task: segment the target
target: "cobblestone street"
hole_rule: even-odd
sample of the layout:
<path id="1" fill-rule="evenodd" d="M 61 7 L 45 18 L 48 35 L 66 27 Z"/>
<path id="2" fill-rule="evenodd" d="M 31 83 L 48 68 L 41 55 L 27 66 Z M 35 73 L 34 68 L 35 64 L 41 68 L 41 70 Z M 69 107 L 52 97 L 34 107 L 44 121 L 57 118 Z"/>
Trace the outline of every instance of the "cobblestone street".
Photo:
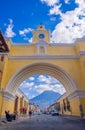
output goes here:
<path id="1" fill-rule="evenodd" d="M 43 114 L 41 115 L 37 115 L 33 116 L 30 120 L 29 117 L 24 118 L 24 117 L 21 118 L 15 121 L 8 123 L 4 123 L 0 125 L 0 130 L 7 130 L 5 129 L 10 130 L 73 130 L 71 129 L 80 130 L 85 130 L 85 119 L 84 121 L 73 119 L 73 121 L 71 117 L 71 119 L 69 118 L 65 118 L 61 116 L 57 117 L 59 116 L 44 115 Z"/>

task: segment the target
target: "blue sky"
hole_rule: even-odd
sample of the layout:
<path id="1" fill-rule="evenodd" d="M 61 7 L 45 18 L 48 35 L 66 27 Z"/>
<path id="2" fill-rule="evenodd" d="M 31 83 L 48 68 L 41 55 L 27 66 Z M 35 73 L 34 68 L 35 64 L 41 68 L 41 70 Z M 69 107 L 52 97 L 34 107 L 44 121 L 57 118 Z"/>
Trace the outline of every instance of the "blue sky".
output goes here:
<path id="1" fill-rule="evenodd" d="M 31 99 L 32 98 L 38 95 L 44 91 L 49 90 L 50 90 L 60 93 L 61 95 L 65 93 L 66 92 L 65 89 L 61 83 L 56 79 L 48 75 L 37 75 L 39 74 L 36 75 L 31 77 L 27 79 L 21 83 L 20 88 L 26 95 L 27 97 Z"/>
<path id="2" fill-rule="evenodd" d="M 37 29 L 38 25 L 41 24 L 45 25 L 46 29 L 50 30 L 50 42 L 53 43 L 68 43 L 66 44 L 74 43 L 77 38 L 85 38 L 85 0 L 20 0 L 0 0 L 0 28 L 5 37 L 11 38 L 13 44 L 21 43 L 28 44 L 32 41 L 32 31 L 36 29 Z M 46 88 L 51 89 L 52 89 L 52 83 L 48 84 L 47 81 L 47 80 L 51 81 L 52 80 L 49 80 L 54 78 L 46 75 L 37 75 L 33 77 L 31 77 L 25 81 L 21 84 L 21 88 L 26 94 L 30 98 L 39 94 Z M 62 87 L 62 91 L 61 94 L 63 92 L 63 88 L 61 84 L 56 79 L 56 83 L 54 84 L 55 88 L 56 88 L 55 91 L 59 91 L 59 90 L 55 85 L 60 86 Z M 46 80 L 43 84 L 39 79 L 39 77 L 43 77 L 43 79 L 47 79 Z M 42 86 L 44 83 L 45 88 L 43 88 Z M 38 82 L 35 81 L 37 81 L 38 79 Z M 50 88 L 48 87 L 51 86 Z"/>
<path id="3" fill-rule="evenodd" d="M 51 35 L 51 42 L 60 43 L 73 43 L 78 38 L 85 38 L 85 0 L 30 0 L 32 1 L 26 0 L 20 0 L 22 1 L 16 0 L 0 0 L 0 27 L 4 35 L 11 38 L 13 42 L 17 43 L 22 42 L 27 43 L 31 42 L 32 34 L 32 30 L 38 29 L 37 28 L 40 23 L 44 24 L 47 30 L 48 28 L 51 32 L 50 37 Z"/>

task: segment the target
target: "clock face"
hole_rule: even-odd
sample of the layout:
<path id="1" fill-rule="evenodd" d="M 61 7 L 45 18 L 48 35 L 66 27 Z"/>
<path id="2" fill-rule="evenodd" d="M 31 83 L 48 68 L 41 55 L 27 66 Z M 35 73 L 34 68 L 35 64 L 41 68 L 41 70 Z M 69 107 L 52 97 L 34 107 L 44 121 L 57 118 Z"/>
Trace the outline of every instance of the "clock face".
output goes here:
<path id="1" fill-rule="evenodd" d="M 45 35 L 43 34 L 39 34 L 39 39 L 44 39 L 45 37 Z"/>

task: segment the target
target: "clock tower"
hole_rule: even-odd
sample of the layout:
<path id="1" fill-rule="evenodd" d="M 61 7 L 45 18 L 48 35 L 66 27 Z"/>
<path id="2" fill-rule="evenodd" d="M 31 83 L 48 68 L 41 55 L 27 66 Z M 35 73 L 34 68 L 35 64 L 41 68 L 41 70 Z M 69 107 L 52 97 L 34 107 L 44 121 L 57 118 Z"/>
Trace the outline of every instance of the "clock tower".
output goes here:
<path id="1" fill-rule="evenodd" d="M 37 43 L 43 41 L 49 43 L 50 43 L 50 31 L 45 29 L 46 28 L 42 25 L 39 25 L 37 30 L 34 30 L 33 32 L 33 36 L 32 43 Z"/>

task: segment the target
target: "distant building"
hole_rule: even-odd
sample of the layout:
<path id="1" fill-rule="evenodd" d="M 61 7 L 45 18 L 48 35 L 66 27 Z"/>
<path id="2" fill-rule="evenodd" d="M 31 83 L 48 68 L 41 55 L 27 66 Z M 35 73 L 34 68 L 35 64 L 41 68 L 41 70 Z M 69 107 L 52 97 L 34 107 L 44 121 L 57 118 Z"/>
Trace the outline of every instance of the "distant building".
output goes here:
<path id="1" fill-rule="evenodd" d="M 47 111 L 51 112 L 54 108 L 55 109 L 59 111 L 60 111 L 60 103 L 58 102 L 56 102 L 52 104 L 47 108 Z"/>
<path id="2" fill-rule="evenodd" d="M 29 106 L 29 101 L 25 94 L 19 89 L 18 89 L 16 93 L 15 101 L 14 106 L 14 110 L 17 114 L 18 112 L 18 115 L 27 115 L 28 114 Z"/>
<path id="3" fill-rule="evenodd" d="M 40 112 L 40 107 L 37 105 L 33 103 L 29 103 L 29 109 L 33 110 L 31 111 L 35 113 L 36 112 Z"/>

